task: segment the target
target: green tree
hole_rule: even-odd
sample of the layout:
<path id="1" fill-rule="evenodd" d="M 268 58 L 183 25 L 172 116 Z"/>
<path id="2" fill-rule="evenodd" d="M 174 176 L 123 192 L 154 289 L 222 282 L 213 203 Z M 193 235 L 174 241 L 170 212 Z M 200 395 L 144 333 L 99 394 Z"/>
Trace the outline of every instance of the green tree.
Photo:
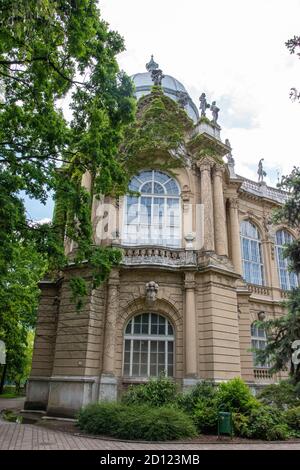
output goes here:
<path id="1" fill-rule="evenodd" d="M 0 0 L 0 7 L 0 230 L 0 276 L 6 276 L 8 267 L 14 255 L 14 247 L 21 240 L 34 240 L 39 251 L 48 254 L 50 268 L 54 270 L 62 267 L 66 261 L 63 254 L 62 239 L 65 233 L 78 244 L 77 261 L 86 260 L 95 266 L 95 283 L 100 282 L 106 277 L 112 264 L 120 261 L 120 254 L 114 250 L 92 247 L 92 231 L 90 214 L 92 197 L 102 194 L 118 195 L 126 191 L 129 175 L 124 162 L 117 152 L 126 125 L 133 120 L 134 108 L 131 83 L 128 77 L 119 71 L 115 56 L 124 49 L 123 39 L 115 32 L 110 31 L 107 24 L 101 19 L 96 0 L 67 0 L 61 1 L 35 0 Z M 40 226 L 31 222 L 26 216 L 20 192 L 45 203 L 50 190 L 54 191 L 57 206 L 53 223 Z M 92 177 L 92 195 L 81 187 L 81 177 L 88 170 Z M 70 123 L 65 119 L 61 107 L 62 99 L 67 98 L 73 115 Z M 82 284 L 74 282 L 72 286 L 84 292 Z"/>
<path id="2" fill-rule="evenodd" d="M 28 370 L 28 357 L 31 338 L 30 333 L 35 326 L 38 301 L 40 292 L 38 286 L 38 282 L 43 275 L 47 267 L 46 260 L 37 252 L 34 244 L 23 245 L 15 246 L 6 276 L 0 279 L 0 339 L 4 341 L 6 345 L 6 376 L 18 384 L 26 374 Z M 1 382 L 0 393 L 2 393 L 5 376 L 3 372 Z"/>
<path id="3" fill-rule="evenodd" d="M 296 54 L 299 58 L 300 56 L 299 50 L 300 48 L 300 36 L 294 36 L 294 37 L 288 40 L 285 44 L 291 55 L 292 54 Z M 298 100 L 299 102 L 300 100 L 300 94 L 297 88 L 293 87 L 290 91 L 290 98 L 294 101 Z"/>
<path id="4" fill-rule="evenodd" d="M 292 346 L 293 342 L 300 339 L 300 288 L 298 287 L 291 291 L 285 304 L 288 313 L 281 317 L 261 323 L 266 328 L 267 338 L 267 345 L 265 350 L 257 351 L 258 356 L 258 360 L 264 362 L 268 360 L 272 362 L 271 373 L 275 373 L 287 367 L 290 369 L 290 374 L 293 382 L 300 383 L 300 364 L 295 364 L 292 360 L 293 351 Z M 275 212 L 274 219 L 274 223 L 284 223 L 293 228 L 299 233 L 300 227 L 300 168 L 294 168 L 291 174 L 282 178 L 281 187 L 289 192 L 289 196 L 285 204 Z M 300 239 L 298 238 L 286 246 L 285 255 L 290 260 L 290 269 L 300 276 Z"/>

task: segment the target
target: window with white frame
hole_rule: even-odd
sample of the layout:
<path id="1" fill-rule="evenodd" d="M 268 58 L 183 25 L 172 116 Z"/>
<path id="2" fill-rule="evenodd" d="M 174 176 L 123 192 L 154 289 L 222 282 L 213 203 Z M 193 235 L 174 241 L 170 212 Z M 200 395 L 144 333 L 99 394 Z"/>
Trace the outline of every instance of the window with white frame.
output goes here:
<path id="1" fill-rule="evenodd" d="M 175 179 L 164 173 L 156 170 L 143 171 L 132 178 L 129 186 L 129 190 L 140 193 L 140 196 L 127 195 L 126 200 L 122 242 L 128 245 L 158 245 L 170 247 L 179 247 L 181 244 L 181 225 L 180 202 L 180 191 L 179 186 Z"/>
<path id="2" fill-rule="evenodd" d="M 264 328 L 260 326 L 259 325 L 258 327 L 256 323 L 251 324 L 251 346 L 252 350 L 253 360 L 254 367 L 259 368 L 269 368 L 270 366 L 268 362 L 262 362 L 257 359 L 257 354 L 256 350 L 263 350 L 266 348 L 267 342 L 266 333 Z"/>
<path id="3" fill-rule="evenodd" d="M 124 350 L 123 375 L 129 377 L 156 377 L 162 374 L 171 377 L 174 375 L 174 334 L 172 325 L 166 318 L 156 313 L 143 313 L 132 318 L 126 326 L 124 337 Z"/>
<path id="4" fill-rule="evenodd" d="M 280 283 L 281 288 L 285 290 L 290 290 L 294 288 L 298 287 L 298 278 L 295 272 L 290 272 L 288 267 L 289 263 L 288 258 L 284 257 L 284 249 L 285 245 L 291 243 L 294 239 L 290 233 L 283 229 L 276 232 L 276 252 L 277 266 L 279 275 Z"/>
<path id="5" fill-rule="evenodd" d="M 241 244 L 243 271 L 243 276 L 246 282 L 259 285 L 264 285 L 263 263 L 261 242 L 259 232 L 256 226 L 251 222 L 247 220 L 241 222 L 240 230 L 241 238 Z"/>

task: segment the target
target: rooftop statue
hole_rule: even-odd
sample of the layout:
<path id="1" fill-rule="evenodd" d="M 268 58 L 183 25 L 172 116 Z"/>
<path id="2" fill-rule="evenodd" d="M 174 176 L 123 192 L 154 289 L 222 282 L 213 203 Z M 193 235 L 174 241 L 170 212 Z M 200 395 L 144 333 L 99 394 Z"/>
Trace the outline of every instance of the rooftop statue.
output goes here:
<path id="1" fill-rule="evenodd" d="M 207 102 L 206 98 L 206 94 L 204 93 L 202 93 L 199 99 L 200 103 L 201 118 L 206 116 L 206 109 L 210 108 L 210 104 Z"/>
<path id="2" fill-rule="evenodd" d="M 162 82 L 162 80 L 165 76 L 163 74 L 161 69 L 153 69 L 151 73 L 151 77 L 153 82 L 155 86 L 161 86 Z"/>
<path id="3" fill-rule="evenodd" d="M 189 98 L 188 94 L 187 93 L 183 91 L 179 91 L 178 94 L 178 102 L 179 106 L 183 108 L 188 104 Z"/>
<path id="4" fill-rule="evenodd" d="M 210 107 L 210 109 L 212 113 L 213 118 L 213 122 L 217 123 L 218 118 L 218 114 L 220 110 L 216 105 L 216 101 L 213 101 Z"/>
<path id="5" fill-rule="evenodd" d="M 228 164 L 234 166 L 235 162 L 235 161 L 232 155 L 232 150 L 230 142 L 228 138 L 226 138 L 225 141 L 225 145 L 230 148 L 230 150 L 228 154 L 226 155 Z"/>
<path id="6" fill-rule="evenodd" d="M 258 178 L 258 182 L 263 182 L 264 177 L 268 176 L 267 175 L 267 174 L 263 169 L 263 164 L 264 158 L 263 158 L 261 159 L 260 160 L 258 166 L 258 172 L 257 170 Z"/>

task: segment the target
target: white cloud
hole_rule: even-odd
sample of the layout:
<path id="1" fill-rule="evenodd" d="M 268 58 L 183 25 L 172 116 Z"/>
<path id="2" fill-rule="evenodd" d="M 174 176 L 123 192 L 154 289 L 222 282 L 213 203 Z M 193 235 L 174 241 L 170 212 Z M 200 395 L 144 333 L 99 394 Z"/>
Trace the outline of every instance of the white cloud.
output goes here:
<path id="1" fill-rule="evenodd" d="M 197 106 L 200 93 L 204 90 L 210 100 L 215 99 L 221 105 L 220 122 L 223 128 L 222 136 L 231 140 L 238 173 L 257 179 L 256 166 L 259 159 L 263 158 L 271 182 L 276 183 L 276 168 L 287 174 L 300 159 L 300 141 L 299 137 L 300 105 L 289 100 L 289 89 L 293 86 L 300 87 L 300 62 L 295 55 L 291 57 L 285 46 L 285 41 L 299 33 L 300 0 L 285 2 L 281 0 L 215 0 L 211 3 L 204 0 L 153 0 L 149 2 L 138 0 L 104 0 L 99 2 L 103 18 L 125 38 L 127 50 L 118 56 L 120 65 L 128 74 L 142 72 L 152 53 L 164 72 L 175 77 L 184 84 Z"/>

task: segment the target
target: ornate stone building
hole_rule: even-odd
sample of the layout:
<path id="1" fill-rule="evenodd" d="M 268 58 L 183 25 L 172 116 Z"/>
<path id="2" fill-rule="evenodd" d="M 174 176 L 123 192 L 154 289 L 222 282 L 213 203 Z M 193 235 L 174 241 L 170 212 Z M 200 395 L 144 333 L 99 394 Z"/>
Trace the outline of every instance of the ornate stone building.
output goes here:
<path id="1" fill-rule="evenodd" d="M 48 414 L 71 416 L 82 406 L 92 401 L 116 398 L 129 384 L 142 382 L 164 372 L 185 388 L 205 378 L 217 383 L 240 375 L 253 388 L 279 378 L 270 378 L 267 364 L 258 364 L 250 347 L 263 348 L 265 344 L 265 330 L 254 325 L 255 320 L 275 317 L 284 313 L 281 303 L 289 289 L 298 283 L 296 276 L 288 272 L 287 264 L 282 255 L 282 245 L 297 234 L 286 226 L 272 226 L 271 211 L 286 200 L 286 193 L 267 186 L 260 165 L 259 184 L 236 174 L 229 141 L 222 142 L 218 122 L 218 109 L 213 101 L 211 121 L 205 114 L 209 106 L 203 93 L 200 102 L 201 116 L 182 84 L 172 77 L 163 75 L 152 59 L 147 66 L 147 72 L 134 75 L 139 116 L 146 112 L 160 95 L 174 121 L 181 119 L 184 139 L 176 150 L 155 144 L 148 151 L 162 162 L 166 159 L 180 159 L 185 163 L 172 171 L 162 170 L 148 164 L 131 181 L 129 190 L 134 191 L 120 201 L 94 200 L 93 212 L 95 245 L 103 243 L 121 247 L 124 253 L 122 264 L 113 270 L 107 282 L 91 292 L 85 308 L 78 314 L 70 298 L 69 280 L 77 269 L 71 264 L 56 283 L 43 281 L 31 376 L 29 380 L 26 409 L 46 409 Z M 102 221 L 113 212 L 114 230 Z M 90 272 L 87 267 L 79 270 L 88 280 Z M 89 189 L 89 175 L 85 175 L 82 184 Z M 154 78 L 156 85 L 162 85 L 162 91 L 152 89 Z M 72 254 L 72 246 L 66 241 L 66 251 Z"/>

